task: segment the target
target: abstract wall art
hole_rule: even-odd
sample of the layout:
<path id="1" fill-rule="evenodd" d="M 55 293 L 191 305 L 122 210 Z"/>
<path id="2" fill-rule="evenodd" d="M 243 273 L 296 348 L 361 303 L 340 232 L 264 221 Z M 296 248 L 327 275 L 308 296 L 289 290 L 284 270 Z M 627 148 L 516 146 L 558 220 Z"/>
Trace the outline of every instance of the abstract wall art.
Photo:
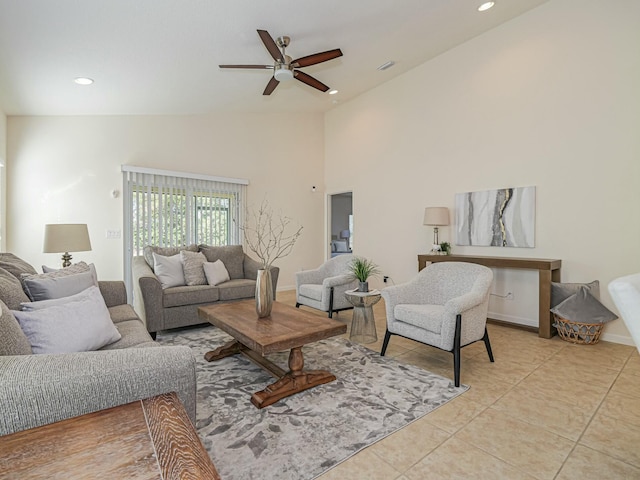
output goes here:
<path id="1" fill-rule="evenodd" d="M 455 203 L 455 212 L 456 244 L 466 246 L 489 246 L 534 248 L 535 225 L 535 187 L 517 187 L 475 192 L 471 192 L 456 194 Z"/>

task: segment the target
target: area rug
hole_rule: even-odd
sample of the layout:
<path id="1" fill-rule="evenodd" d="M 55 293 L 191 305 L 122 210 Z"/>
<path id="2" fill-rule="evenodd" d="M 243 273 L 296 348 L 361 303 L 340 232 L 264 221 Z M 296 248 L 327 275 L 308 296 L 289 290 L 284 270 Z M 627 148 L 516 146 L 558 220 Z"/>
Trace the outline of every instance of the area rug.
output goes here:
<path id="1" fill-rule="evenodd" d="M 336 381 L 316 387 L 284 399 L 260 411 L 250 403 L 251 394 L 264 388 L 275 380 L 270 375 L 239 354 L 209 364 L 203 357 L 206 352 L 227 342 L 232 338 L 214 326 L 207 326 L 161 333 L 156 338 L 162 345 L 186 345 L 192 348 L 197 364 L 197 431 L 222 478 L 226 480 L 270 479 L 287 480 L 303 480 L 315 478 L 359 451 L 425 415 L 467 390 L 466 385 L 456 388 L 452 381 L 414 366 L 403 364 L 343 338 L 333 338 L 309 344 L 303 348 L 305 369 L 327 369 L 337 376 Z M 283 352 L 267 357 L 281 367 L 287 370 L 288 352 Z"/>

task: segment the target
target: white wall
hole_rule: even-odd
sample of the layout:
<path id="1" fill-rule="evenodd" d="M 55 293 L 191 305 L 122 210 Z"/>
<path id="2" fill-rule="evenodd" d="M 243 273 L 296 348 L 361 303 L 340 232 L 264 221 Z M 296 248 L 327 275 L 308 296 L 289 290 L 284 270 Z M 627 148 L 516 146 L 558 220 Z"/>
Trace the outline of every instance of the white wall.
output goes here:
<path id="1" fill-rule="evenodd" d="M 3 111 L 0 108 L 0 251 L 4 252 L 6 249 L 6 181 L 7 159 L 7 140 L 6 136 L 7 132 L 7 118 Z"/>
<path id="2" fill-rule="evenodd" d="M 123 245 L 121 240 L 106 239 L 106 230 L 122 229 L 123 215 L 122 196 L 114 200 L 110 194 L 113 189 L 122 190 L 121 164 L 213 175 L 249 179 L 248 195 L 250 204 L 259 204 L 266 194 L 271 206 L 304 225 L 303 234 L 291 255 L 275 263 L 281 268 L 279 288 L 294 288 L 294 271 L 317 266 L 324 258 L 323 192 L 324 118 L 318 114 L 223 114 L 207 116 L 89 117 L 8 117 L 8 155 L 10 162 L 8 181 L 8 249 L 38 267 L 42 264 L 54 266 L 60 262 L 58 254 L 42 254 L 43 230 L 46 223 L 88 223 L 93 251 L 74 253 L 74 259 L 95 263 L 101 279 L 122 279 Z M 318 187 L 316 193 L 311 192 L 311 185 Z"/>
<path id="3" fill-rule="evenodd" d="M 537 186 L 536 247 L 532 249 L 452 246 L 454 253 L 563 259 L 562 280 L 574 282 L 600 280 L 604 304 L 614 309 L 606 287 L 613 278 L 640 271 L 640 59 L 640 1 L 553 0 L 327 113 L 325 127 L 325 178 L 327 191 L 353 190 L 355 227 L 359 253 L 373 259 L 398 284 L 417 274 L 417 254 L 426 252 L 432 237 L 432 229 L 421 224 L 425 206 L 454 206 L 455 193 L 506 187 Z M 537 325 L 537 277 L 534 272 L 497 271 L 495 293 L 514 292 L 514 302 L 493 299 L 490 308 L 495 315 Z M 630 343 L 630 336 L 620 319 L 607 325 L 604 339 Z M 440 241 L 453 240 L 450 227 L 441 228 Z"/>

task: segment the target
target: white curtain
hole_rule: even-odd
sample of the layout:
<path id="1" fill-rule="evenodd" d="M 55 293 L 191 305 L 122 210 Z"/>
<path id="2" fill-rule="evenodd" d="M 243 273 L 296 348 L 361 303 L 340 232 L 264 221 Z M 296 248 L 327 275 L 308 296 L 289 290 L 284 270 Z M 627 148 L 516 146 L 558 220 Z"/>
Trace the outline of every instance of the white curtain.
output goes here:
<path id="1" fill-rule="evenodd" d="M 132 256 L 141 255 L 146 245 L 163 246 L 169 247 L 193 244 L 224 245 L 243 244 L 241 225 L 244 219 L 247 180 L 199 175 L 129 166 L 122 166 L 124 186 L 124 237 L 125 245 L 124 266 L 125 280 L 130 301 L 132 289 Z"/>

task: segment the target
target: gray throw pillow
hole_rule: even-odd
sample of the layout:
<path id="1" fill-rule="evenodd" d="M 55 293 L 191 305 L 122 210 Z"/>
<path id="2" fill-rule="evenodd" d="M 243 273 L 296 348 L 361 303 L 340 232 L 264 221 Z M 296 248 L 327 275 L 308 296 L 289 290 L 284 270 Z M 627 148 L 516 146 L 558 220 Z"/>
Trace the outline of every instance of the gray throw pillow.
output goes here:
<path id="1" fill-rule="evenodd" d="M 62 274 L 64 270 L 44 274 L 27 276 L 22 279 L 24 289 L 31 301 L 39 301 L 71 296 L 97 284 L 94 274 L 90 269 L 80 273 Z"/>
<path id="2" fill-rule="evenodd" d="M 597 299 L 592 295 L 587 287 L 581 286 L 577 293 L 571 296 L 552 309 L 551 312 L 562 318 L 573 322 L 586 323 L 605 323 L 619 318 L 608 309 Z"/>
<path id="3" fill-rule="evenodd" d="M 20 279 L 21 274 L 37 274 L 38 272 L 29 264 L 15 255 L 11 253 L 0 253 L 0 267 L 6 270 L 17 278 Z"/>
<path id="4" fill-rule="evenodd" d="M 99 286 L 98 282 L 96 269 L 94 264 L 88 264 L 84 261 L 80 261 L 67 267 L 61 268 L 54 268 L 43 265 L 42 264 L 43 274 L 53 274 L 49 276 L 52 277 L 64 276 L 82 272 L 91 271 L 95 285 Z"/>
<path id="5" fill-rule="evenodd" d="M 200 245 L 199 247 L 200 251 L 204 254 L 208 262 L 214 262 L 217 260 L 221 260 L 229 273 L 230 279 L 244 279 L 244 252 L 241 245 L 215 246 Z"/>
<path id="6" fill-rule="evenodd" d="M 206 285 L 207 281 L 203 267 L 203 264 L 207 261 L 205 255 L 199 252 L 183 251 L 180 252 L 185 282 L 187 286 L 202 285 Z"/>
<path id="7" fill-rule="evenodd" d="M 21 303 L 29 300 L 23 289 L 22 285 L 18 279 L 9 272 L 1 268 L 0 269 L 0 299 L 7 305 L 9 309 L 16 310 L 20 309 L 20 305 Z"/>
<path id="8" fill-rule="evenodd" d="M 27 338 L 16 319 L 9 308 L 2 302 L 0 302 L 0 356 L 17 355 L 27 355 L 32 354 L 31 346 Z"/>
<path id="9" fill-rule="evenodd" d="M 32 351 L 37 354 L 56 353 L 66 353 L 96 350 L 120 339 L 120 334 L 111 320 L 108 309 L 98 288 L 91 285 L 89 294 L 82 299 L 30 311 L 14 311 L 13 313 L 30 343 Z"/>
<path id="10" fill-rule="evenodd" d="M 184 250 L 194 252 L 198 252 L 198 247 L 195 243 L 187 246 L 171 247 L 145 246 L 143 249 L 143 255 L 147 263 L 152 270 L 154 269 L 154 264 L 153 253 L 163 256 L 173 256 L 178 254 Z"/>
<path id="11" fill-rule="evenodd" d="M 552 282 L 551 287 L 551 307 L 555 307 L 571 296 L 577 293 L 581 287 L 585 286 L 596 299 L 600 300 L 599 289 L 599 280 L 595 280 L 589 283 L 566 283 Z"/>
<path id="12" fill-rule="evenodd" d="M 76 294 L 65 297 L 51 299 L 31 302 L 28 300 L 20 304 L 20 310 L 25 311 L 29 311 L 38 310 L 54 306 L 63 305 L 76 301 L 78 301 L 93 297 L 95 289 L 99 287 L 92 286 Z"/>

